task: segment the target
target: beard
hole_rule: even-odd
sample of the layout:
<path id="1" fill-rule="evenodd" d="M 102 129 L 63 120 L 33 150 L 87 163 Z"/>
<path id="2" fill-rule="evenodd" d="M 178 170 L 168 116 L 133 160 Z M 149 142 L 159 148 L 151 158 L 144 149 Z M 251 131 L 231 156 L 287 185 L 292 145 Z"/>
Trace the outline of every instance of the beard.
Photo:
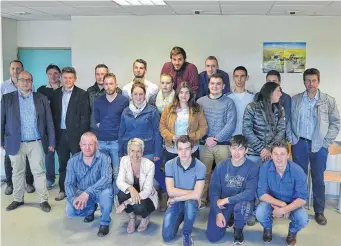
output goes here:
<path id="1" fill-rule="evenodd" d="M 111 95 L 115 94 L 116 90 L 117 89 L 109 91 L 107 89 L 106 94 Z"/>
<path id="2" fill-rule="evenodd" d="M 135 75 L 135 78 L 139 78 L 140 79 L 144 78 L 144 74 L 140 75 Z"/>

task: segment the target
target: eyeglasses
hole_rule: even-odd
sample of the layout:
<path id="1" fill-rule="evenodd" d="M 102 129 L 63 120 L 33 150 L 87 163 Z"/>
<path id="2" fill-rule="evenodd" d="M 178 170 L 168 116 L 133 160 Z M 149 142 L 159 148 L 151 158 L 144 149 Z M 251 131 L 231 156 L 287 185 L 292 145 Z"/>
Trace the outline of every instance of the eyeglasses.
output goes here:
<path id="1" fill-rule="evenodd" d="M 27 83 L 32 83 L 32 79 L 20 78 L 21 79 L 17 79 L 23 81 Z"/>

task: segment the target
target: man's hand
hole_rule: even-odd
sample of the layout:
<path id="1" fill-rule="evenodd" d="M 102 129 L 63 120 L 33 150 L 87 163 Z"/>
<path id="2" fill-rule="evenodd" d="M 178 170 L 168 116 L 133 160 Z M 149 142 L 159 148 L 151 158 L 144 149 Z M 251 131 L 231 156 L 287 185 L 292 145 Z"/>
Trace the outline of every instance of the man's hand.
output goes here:
<path id="1" fill-rule="evenodd" d="M 226 221 L 224 215 L 222 213 L 218 213 L 216 216 L 216 225 L 221 228 L 224 228 L 226 225 Z"/>
<path id="2" fill-rule="evenodd" d="M 122 213 L 125 209 L 126 207 L 124 202 L 118 206 L 116 210 L 116 213 Z"/>
<path id="3" fill-rule="evenodd" d="M 262 161 L 266 161 L 271 159 L 271 153 L 267 148 L 263 148 L 260 154 L 260 156 L 262 160 Z"/>
<path id="4" fill-rule="evenodd" d="M 174 204 L 175 202 L 176 204 L 175 198 L 169 197 L 168 201 L 167 202 L 167 206 L 170 206 Z"/>
<path id="5" fill-rule="evenodd" d="M 226 204 L 227 204 L 227 203 L 226 199 L 218 199 L 217 201 L 217 205 L 220 209 L 224 209 Z"/>
<path id="6" fill-rule="evenodd" d="M 178 138 L 178 136 L 174 135 L 172 139 L 175 144 Z"/>
<path id="7" fill-rule="evenodd" d="M 153 158 L 154 163 L 155 162 L 157 161 L 160 160 L 160 158 L 156 156 Z"/>
<path id="8" fill-rule="evenodd" d="M 273 210 L 273 216 L 277 218 L 281 218 L 284 217 L 284 216 L 286 213 L 283 208 L 277 207 L 279 206 L 274 206 L 272 205 L 274 209 Z"/>
<path id="9" fill-rule="evenodd" d="M 205 142 L 208 147 L 213 147 L 217 145 L 218 139 L 214 137 L 208 137 Z"/>
<path id="10" fill-rule="evenodd" d="M 89 199 L 89 195 L 85 192 L 82 192 L 84 193 L 80 193 L 82 194 L 80 195 L 75 199 L 73 204 L 76 209 L 81 209 L 81 210 L 85 208 L 88 200 Z"/>
<path id="11" fill-rule="evenodd" d="M 54 152 L 55 149 L 53 148 L 55 147 L 49 146 L 48 149 L 50 152 Z"/>
<path id="12" fill-rule="evenodd" d="M 130 193 L 133 204 L 140 204 L 140 199 L 141 201 L 139 194 L 136 189 L 132 186 L 131 185 L 128 189 Z"/>

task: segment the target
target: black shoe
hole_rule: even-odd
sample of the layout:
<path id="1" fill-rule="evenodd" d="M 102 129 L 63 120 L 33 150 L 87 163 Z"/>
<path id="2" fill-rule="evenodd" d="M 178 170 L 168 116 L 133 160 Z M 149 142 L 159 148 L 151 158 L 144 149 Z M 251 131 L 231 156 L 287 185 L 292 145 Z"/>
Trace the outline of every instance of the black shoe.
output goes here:
<path id="1" fill-rule="evenodd" d="M 22 205 L 24 205 L 24 202 L 20 202 L 14 201 L 5 209 L 8 211 L 14 210 L 15 209 Z"/>
<path id="2" fill-rule="evenodd" d="M 94 212 L 91 214 L 85 217 L 83 221 L 86 223 L 88 223 L 92 222 L 95 218 L 94 214 L 97 209 L 98 206 L 97 203 L 94 205 Z"/>
<path id="3" fill-rule="evenodd" d="M 35 187 L 33 185 L 29 184 L 27 184 L 26 191 L 29 193 L 34 193 L 35 191 Z"/>
<path id="4" fill-rule="evenodd" d="M 100 225 L 99 231 L 98 231 L 97 235 L 100 237 L 106 236 L 109 232 L 109 226 L 107 225 Z"/>
<path id="5" fill-rule="evenodd" d="M 294 233 L 289 231 L 288 234 L 288 235 L 286 239 L 286 243 L 288 246 L 292 246 L 296 244 L 296 237 L 297 233 Z"/>
<path id="6" fill-rule="evenodd" d="M 233 244 L 235 245 L 239 245 L 243 244 L 244 240 L 243 231 L 243 229 L 241 229 L 234 227 L 234 233 Z"/>
<path id="7" fill-rule="evenodd" d="M 316 222 L 320 225 L 325 225 L 327 224 L 327 220 L 324 215 L 323 213 L 315 213 L 315 218 Z"/>
<path id="8" fill-rule="evenodd" d="M 233 226 L 234 224 L 234 214 L 232 213 L 227 223 L 227 228 L 229 228 Z"/>
<path id="9" fill-rule="evenodd" d="M 40 208 L 41 206 L 42 211 L 46 212 L 50 212 L 51 208 L 51 207 L 47 201 L 40 203 Z"/>
<path id="10" fill-rule="evenodd" d="M 270 243 L 272 240 L 272 229 L 268 230 L 264 229 L 263 234 L 263 241 L 266 243 Z"/>
<path id="11" fill-rule="evenodd" d="M 7 195 L 12 195 L 13 191 L 13 186 L 11 185 L 7 185 L 7 187 L 5 189 L 4 194 Z"/>

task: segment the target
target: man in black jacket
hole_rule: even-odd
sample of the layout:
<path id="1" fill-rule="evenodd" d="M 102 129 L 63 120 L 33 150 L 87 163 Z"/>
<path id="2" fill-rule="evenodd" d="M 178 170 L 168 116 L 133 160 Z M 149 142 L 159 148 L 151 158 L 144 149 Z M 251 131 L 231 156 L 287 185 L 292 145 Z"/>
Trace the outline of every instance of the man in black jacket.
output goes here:
<path id="1" fill-rule="evenodd" d="M 70 153 L 73 155 L 81 150 L 79 144 L 81 135 L 89 130 L 90 122 L 90 112 L 89 97 L 88 93 L 74 85 L 77 78 L 75 69 L 72 67 L 65 67 L 62 71 L 62 79 L 63 87 L 56 89 L 53 96 L 51 103 L 54 125 L 55 125 L 56 139 L 57 152 L 59 159 L 59 183 L 60 191 L 55 200 L 58 201 L 65 199 L 65 190 L 64 185 L 66 174 L 66 169 L 67 163 L 70 157 Z"/>

